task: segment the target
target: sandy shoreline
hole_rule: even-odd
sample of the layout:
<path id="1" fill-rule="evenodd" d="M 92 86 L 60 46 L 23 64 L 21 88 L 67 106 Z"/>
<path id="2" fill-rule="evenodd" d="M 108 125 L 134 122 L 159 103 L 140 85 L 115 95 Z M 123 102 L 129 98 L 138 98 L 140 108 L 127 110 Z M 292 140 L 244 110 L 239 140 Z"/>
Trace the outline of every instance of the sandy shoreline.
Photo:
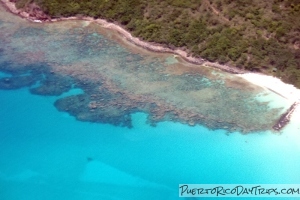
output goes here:
<path id="1" fill-rule="evenodd" d="M 281 121 L 279 120 L 277 124 L 273 126 L 275 127 L 279 125 L 280 128 L 280 126 L 281 122 L 286 120 L 291 123 L 299 124 L 300 122 L 299 118 L 300 114 L 300 89 L 298 89 L 293 85 L 284 83 L 279 79 L 275 77 L 254 73 L 247 73 L 243 74 L 239 74 L 236 76 L 239 76 L 243 78 L 251 83 L 259 86 L 265 89 L 275 93 L 280 96 L 281 96 L 287 100 L 287 104 L 289 104 L 291 110 L 294 104 L 295 106 L 292 112 L 285 117 L 286 118 Z"/>
<path id="2" fill-rule="evenodd" d="M 76 17 L 72 17 L 55 19 L 48 19 L 43 21 L 39 20 L 34 17 L 30 16 L 29 13 L 19 10 L 15 7 L 15 3 L 13 3 L 8 0 L 1 0 L 2 4 L 11 12 L 28 20 L 32 22 L 39 23 L 46 23 L 67 20 L 84 20 L 96 23 L 105 28 L 110 29 L 116 31 L 129 41 L 134 44 L 145 49 L 156 52 L 176 54 L 183 58 L 186 61 L 195 64 L 204 66 L 208 66 L 220 69 L 224 71 L 236 74 L 251 83 L 273 92 L 287 99 L 287 103 L 291 105 L 296 102 L 300 102 L 300 90 L 294 86 L 289 84 L 284 83 L 279 79 L 274 77 L 261 74 L 253 73 L 247 73 L 243 70 L 216 63 L 209 62 L 202 59 L 188 56 L 187 52 L 179 49 L 172 49 L 164 47 L 158 44 L 154 44 L 140 40 L 139 38 L 134 37 L 126 30 L 120 26 L 116 24 L 108 22 L 103 19 L 94 19 L 90 17 L 84 17 L 80 18 Z M 299 116 L 300 109 L 296 109 L 297 114 L 293 114 L 293 116 Z"/>
<path id="3" fill-rule="evenodd" d="M 298 89 L 293 85 L 284 83 L 279 79 L 278 78 L 266 75 L 254 73 L 244 73 L 246 74 L 241 74 L 237 75 L 254 84 L 276 93 L 285 98 L 292 103 L 297 102 L 295 101 L 300 101 L 300 89 Z"/>

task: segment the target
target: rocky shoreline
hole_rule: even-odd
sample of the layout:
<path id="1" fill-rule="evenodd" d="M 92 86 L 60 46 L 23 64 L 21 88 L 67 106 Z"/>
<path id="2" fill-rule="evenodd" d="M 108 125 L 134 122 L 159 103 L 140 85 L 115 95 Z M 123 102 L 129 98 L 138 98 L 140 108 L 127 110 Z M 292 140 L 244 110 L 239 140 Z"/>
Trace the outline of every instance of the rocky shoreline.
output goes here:
<path id="1" fill-rule="evenodd" d="M 297 107 L 300 103 L 300 102 L 295 102 L 280 118 L 278 121 L 273 127 L 274 130 L 278 131 L 285 127 L 289 122 L 293 113 L 296 109 Z"/>
<path id="2" fill-rule="evenodd" d="M 241 69 L 236 68 L 231 66 L 223 65 L 216 63 L 210 62 L 203 59 L 189 56 L 187 52 L 182 50 L 178 48 L 174 49 L 169 48 L 157 43 L 152 43 L 143 41 L 136 37 L 133 37 L 130 32 L 129 32 L 119 25 L 114 23 L 110 23 L 103 19 L 96 19 L 89 17 L 71 17 L 63 18 L 65 17 L 53 19 L 45 14 L 43 12 L 38 6 L 34 4 L 30 4 L 26 9 L 22 10 L 17 9 L 14 2 L 7 0 L 0 0 L 6 9 L 15 14 L 32 22 L 39 23 L 49 22 L 53 22 L 67 20 L 84 20 L 94 22 L 102 26 L 102 27 L 110 29 L 116 31 L 124 37 L 130 42 L 138 46 L 150 51 L 161 53 L 167 53 L 174 54 L 180 56 L 184 60 L 192 64 L 212 67 L 234 74 L 242 74 L 247 72 Z"/>
<path id="3" fill-rule="evenodd" d="M 293 87 L 291 90 L 287 90 L 282 87 L 284 83 L 280 81 L 280 87 L 275 84 L 273 80 L 269 81 L 262 77 L 259 77 L 259 74 L 254 74 L 258 76 L 255 76 L 253 81 L 249 80 L 244 76 L 250 75 L 246 71 L 225 65 L 221 65 L 217 63 L 208 62 L 200 58 L 190 57 L 187 52 L 180 49 L 173 49 L 165 47 L 159 44 L 146 42 L 134 37 L 127 31 L 118 24 L 110 23 L 105 20 L 101 19 L 94 19 L 90 17 L 74 17 L 51 19 L 49 16 L 45 15 L 39 7 L 33 4 L 29 6 L 23 10 L 18 10 L 15 5 L 15 3 L 8 0 L 1 0 L 1 2 L 7 10 L 32 22 L 39 23 L 49 23 L 58 21 L 71 20 L 83 20 L 96 23 L 103 27 L 111 30 L 116 31 L 128 41 L 133 44 L 153 52 L 174 54 L 180 56 L 184 60 L 190 63 L 203 66 L 207 66 L 216 68 L 233 74 L 237 74 L 252 83 L 260 86 L 266 89 L 266 85 L 260 83 L 260 81 L 267 82 L 271 84 L 267 89 L 291 101 L 295 102 L 297 101 L 293 98 L 297 96 L 297 100 L 299 95 L 291 94 L 295 91 Z M 288 111 L 283 115 L 282 115 L 276 125 L 272 126 L 274 130 L 279 130 L 288 124 L 290 118 L 293 110 L 297 107 L 298 103 L 294 103 Z M 197 124 L 198 120 L 203 123 L 203 116 L 199 116 L 192 113 L 193 117 L 186 115 L 182 116 L 181 117 L 182 113 L 175 112 L 173 118 L 181 118 L 186 119 L 185 122 L 191 125 Z M 158 110 L 152 110 L 153 114 L 153 118 L 151 121 L 153 122 L 162 120 L 164 115 Z M 89 105 L 92 111 L 100 105 L 103 106 L 99 102 L 95 102 Z M 290 92 L 287 96 L 285 91 Z M 117 104 L 112 106 L 118 106 Z M 139 103 L 141 100 L 139 98 Z"/>

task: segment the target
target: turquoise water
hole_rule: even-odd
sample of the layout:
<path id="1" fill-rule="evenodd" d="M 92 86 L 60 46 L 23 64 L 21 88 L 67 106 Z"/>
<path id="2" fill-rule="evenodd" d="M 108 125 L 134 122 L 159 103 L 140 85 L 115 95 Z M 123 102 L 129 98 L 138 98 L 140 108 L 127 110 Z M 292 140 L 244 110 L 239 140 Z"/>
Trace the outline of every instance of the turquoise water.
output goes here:
<path id="1" fill-rule="evenodd" d="M 0 78 L 10 77 L 10 74 L 5 73 L 1 72 L 0 73 Z"/>
<path id="2" fill-rule="evenodd" d="M 47 97 L 31 95 L 26 89 L 7 91 L 0 91 L 1 104 L 0 127 L 0 193 L 1 199 L 127 199 L 177 199 L 177 188 L 180 183 L 276 183 L 280 184 L 299 183 L 300 155 L 298 127 L 288 127 L 282 135 L 276 135 L 269 133 L 262 133 L 243 135 L 235 133 L 226 136 L 225 131 L 211 131 L 202 126 L 191 127 L 177 123 L 167 122 L 159 123 L 156 128 L 145 124 L 146 114 L 137 112 L 133 117 L 134 128 L 130 129 L 100 124 L 79 122 L 67 114 L 59 112 L 53 107 L 54 97 Z"/>
<path id="3" fill-rule="evenodd" d="M 294 120 L 280 133 L 265 131 L 243 134 L 226 130 L 227 123 L 248 128 L 258 124 L 258 128 L 269 126 L 288 106 L 285 100 L 270 92 L 261 90 L 240 80 L 232 75 L 188 65 L 184 67 L 173 57 L 155 58 L 133 53 L 103 36 L 96 26 L 89 26 L 82 22 L 69 22 L 46 24 L 31 24 L 0 9 L 0 69 L 6 73 L 0 72 L 0 101 L 0 200 L 11 200 L 54 199 L 59 200 L 122 199 L 126 200 L 153 199 L 169 200 L 178 199 L 178 185 L 182 183 L 207 184 L 296 184 L 300 182 L 300 123 Z M 184 120 L 193 117 L 194 110 L 208 116 L 210 121 L 225 120 L 214 130 L 193 121 Z M 172 114 L 151 124 L 151 117 L 159 117 L 160 111 L 165 109 L 167 113 L 177 108 L 179 119 L 172 119 Z M 132 126 L 119 126 L 127 122 Z M 115 119 L 121 122 L 114 125 Z M 188 127 L 187 122 L 195 125 Z"/>
<path id="4" fill-rule="evenodd" d="M 77 119 L 83 121 L 106 123 L 127 127 L 132 127 L 132 114 L 139 112 L 148 113 L 147 122 L 154 125 L 163 121 L 170 121 L 193 125 L 200 124 L 213 129 L 226 129 L 230 131 L 251 132 L 271 129 L 283 112 L 289 107 L 288 103 L 279 101 L 280 97 L 276 96 L 270 100 L 262 101 L 256 98 L 258 94 L 271 92 L 250 84 L 242 78 L 207 67 L 197 66 L 180 61 L 172 55 L 147 53 L 125 42 L 118 36 L 94 23 L 89 23 L 78 20 L 57 22 L 58 23 L 31 23 L 0 10 L 0 63 L 0 71 L 13 74 L 10 79 L 0 79 L 0 88 L 7 90 L 37 85 L 29 90 L 35 95 L 58 96 L 72 89 L 83 91 L 69 98 L 60 97 L 55 103 L 55 107 L 59 110 L 68 112 Z"/>

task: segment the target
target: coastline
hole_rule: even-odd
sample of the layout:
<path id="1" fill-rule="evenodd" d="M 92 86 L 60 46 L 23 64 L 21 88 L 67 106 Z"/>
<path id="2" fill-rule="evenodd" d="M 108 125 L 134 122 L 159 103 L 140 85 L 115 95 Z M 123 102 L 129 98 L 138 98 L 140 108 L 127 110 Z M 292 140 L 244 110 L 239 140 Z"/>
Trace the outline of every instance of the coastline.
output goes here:
<path id="1" fill-rule="evenodd" d="M 281 130 L 292 121 L 294 123 L 300 123 L 299 117 L 300 115 L 300 89 L 298 89 L 294 86 L 290 84 L 287 84 L 283 82 L 279 79 L 275 77 L 254 73 L 246 73 L 244 74 L 240 74 L 236 76 L 238 76 L 245 79 L 246 80 L 252 84 L 258 85 L 259 86 L 278 95 L 287 100 L 287 102 L 290 106 L 285 113 L 284 112 L 278 120 L 276 124 L 274 124 L 273 128 L 276 132 Z"/>
<path id="2" fill-rule="evenodd" d="M 300 101 L 300 89 L 298 89 L 293 85 L 282 82 L 279 78 L 274 77 L 267 75 L 256 73 L 244 73 L 246 74 L 242 74 L 236 75 L 243 78 L 249 82 L 253 84 L 257 85 L 278 95 L 286 99 L 291 103 L 296 103 L 294 102 Z"/>
<path id="3" fill-rule="evenodd" d="M 45 23 L 69 20 L 82 20 L 96 23 L 104 28 L 113 30 L 117 32 L 127 40 L 133 44 L 140 47 L 153 52 L 162 53 L 167 53 L 174 54 L 180 56 L 184 60 L 192 64 L 207 66 L 219 69 L 226 72 L 234 74 L 243 74 L 247 71 L 234 67 L 225 65 L 218 64 L 220 63 L 210 62 L 201 58 L 198 58 L 189 56 L 187 52 L 182 50 L 178 48 L 174 49 L 167 48 L 160 44 L 147 42 L 133 36 L 130 32 L 126 30 L 120 25 L 106 21 L 105 19 L 95 19 L 91 17 L 64 17 L 52 19 L 49 17 L 46 19 L 41 20 L 34 16 L 32 16 L 27 12 L 20 10 L 16 9 L 15 3 L 11 2 L 8 0 L 1 0 L 1 2 L 6 9 L 11 12 L 25 19 L 35 23 Z"/>
<path id="4" fill-rule="evenodd" d="M 53 19 L 49 18 L 41 20 L 34 16 L 32 16 L 28 13 L 24 11 L 16 9 L 15 3 L 5 0 L 1 0 L 1 2 L 6 9 L 14 14 L 18 15 L 25 19 L 35 23 L 48 23 L 60 21 L 71 20 L 83 20 L 96 23 L 102 27 L 108 29 L 113 30 L 117 32 L 123 37 L 131 43 L 135 45 L 143 48 L 150 51 L 161 53 L 169 53 L 174 54 L 180 56 L 184 60 L 188 62 L 193 64 L 212 67 L 234 74 L 236 74 L 251 83 L 259 86 L 265 89 L 275 93 L 280 96 L 281 96 L 289 101 L 286 102 L 290 105 L 294 105 L 296 102 L 296 107 L 300 107 L 297 102 L 300 102 L 300 90 L 289 84 L 284 83 L 279 79 L 274 77 L 256 73 L 247 73 L 246 71 L 224 65 L 219 64 L 206 61 L 204 59 L 192 57 L 188 56 L 187 52 L 180 49 L 176 49 L 174 50 L 155 43 L 151 43 L 143 41 L 136 37 L 133 37 L 130 32 L 129 32 L 117 24 L 111 23 L 103 19 L 94 19 L 90 17 L 73 17 L 61 18 Z M 293 116 L 289 116 L 290 118 Z"/>

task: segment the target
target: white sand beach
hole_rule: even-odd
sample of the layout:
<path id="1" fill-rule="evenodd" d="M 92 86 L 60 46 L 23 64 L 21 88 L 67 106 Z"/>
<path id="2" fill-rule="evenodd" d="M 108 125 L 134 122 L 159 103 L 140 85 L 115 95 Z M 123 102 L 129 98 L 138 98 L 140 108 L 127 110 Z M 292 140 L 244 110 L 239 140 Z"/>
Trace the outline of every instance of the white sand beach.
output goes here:
<path id="1" fill-rule="evenodd" d="M 121 26 L 117 24 L 108 22 L 103 19 L 96 19 L 89 17 L 73 17 L 53 19 L 42 21 L 31 16 L 27 12 L 17 9 L 14 3 L 7 0 L 0 0 L 6 7 L 9 10 L 13 13 L 18 15 L 28 20 L 37 23 L 46 22 L 52 22 L 66 20 L 85 20 L 89 22 L 94 22 L 105 28 L 113 30 L 119 33 L 129 41 L 136 45 L 144 48 L 151 51 L 167 53 L 172 53 L 181 56 L 185 60 L 189 62 L 203 66 L 208 66 L 217 68 L 228 72 L 235 73 L 240 73 L 236 75 L 241 77 L 253 84 L 257 85 L 265 89 L 275 93 L 287 99 L 287 103 L 291 105 L 296 102 L 300 102 L 300 89 L 298 89 L 294 86 L 290 84 L 286 84 L 279 79 L 274 77 L 256 73 L 245 73 L 245 71 L 225 65 L 221 65 L 217 63 L 208 62 L 203 59 L 189 56 L 188 53 L 180 49 L 171 49 L 155 43 L 151 43 L 143 41 L 138 38 L 131 35 L 131 33 L 126 30 Z M 293 116 L 294 120 L 296 118 L 300 119 L 300 105 L 295 110 Z"/>
<path id="2" fill-rule="evenodd" d="M 294 86 L 290 84 L 287 84 L 283 82 L 279 79 L 275 77 L 261 74 L 253 73 L 246 73 L 244 74 L 240 74 L 238 75 L 251 83 L 259 86 L 279 94 L 287 99 L 292 103 L 297 102 L 295 101 L 300 101 L 300 89 L 298 89 Z"/>

